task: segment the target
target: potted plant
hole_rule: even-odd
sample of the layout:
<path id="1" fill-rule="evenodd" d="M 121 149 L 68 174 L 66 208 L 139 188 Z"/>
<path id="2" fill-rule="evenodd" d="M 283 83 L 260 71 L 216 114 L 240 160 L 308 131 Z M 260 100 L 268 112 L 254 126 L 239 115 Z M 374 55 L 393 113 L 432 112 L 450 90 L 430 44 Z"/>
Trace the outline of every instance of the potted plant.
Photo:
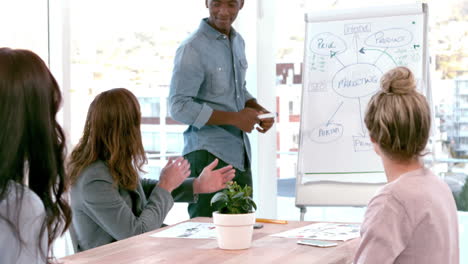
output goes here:
<path id="1" fill-rule="evenodd" d="M 235 182 L 231 181 L 228 185 L 226 189 L 221 192 L 215 194 L 211 200 L 211 205 L 215 207 L 217 211 L 213 213 L 213 222 L 216 227 L 218 244 L 221 249 L 245 249 L 250 247 L 252 239 L 253 230 L 253 226 L 255 222 L 255 217 L 256 203 L 251 199 L 252 192 L 252 188 L 246 185 L 243 188 Z"/>

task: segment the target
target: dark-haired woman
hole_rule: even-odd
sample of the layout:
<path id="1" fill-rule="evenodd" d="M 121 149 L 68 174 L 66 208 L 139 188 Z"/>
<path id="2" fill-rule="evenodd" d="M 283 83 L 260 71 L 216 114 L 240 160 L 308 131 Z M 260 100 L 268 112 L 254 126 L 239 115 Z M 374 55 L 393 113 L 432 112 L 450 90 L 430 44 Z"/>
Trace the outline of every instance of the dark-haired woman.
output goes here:
<path id="1" fill-rule="evenodd" d="M 118 88 L 101 93 L 94 99 L 89 108 L 83 136 L 71 155 L 69 170 L 72 183 L 71 196 L 71 202 L 73 213 L 73 225 L 77 234 L 79 250 L 85 250 L 126 238 L 159 228 L 175 201 L 193 202 L 197 193 L 210 193 L 225 188 L 226 184 L 234 177 L 235 171 L 230 165 L 216 170 L 217 160 L 206 167 L 197 179 L 186 179 L 190 174 L 190 164 L 181 157 L 175 159 L 171 159 L 161 172 L 158 182 L 144 179 L 140 179 L 139 175 L 146 160 L 141 138 L 140 126 L 141 116 L 139 104 L 135 96 L 129 91 L 123 88 Z"/>
<path id="2" fill-rule="evenodd" d="M 388 182 L 369 202 L 364 221 L 361 227 L 361 241 L 355 257 L 355 264 L 417 263 L 432 264 L 459 264 L 459 246 L 457 212 L 452 194 L 447 185 L 424 166 L 421 159 L 428 140 L 431 123 L 430 109 L 425 97 L 416 91 L 416 83 L 412 73 L 408 68 L 398 67 L 386 73 L 381 80 L 381 90 L 371 98 L 366 112 L 365 121 L 375 151 L 381 157 Z"/>
<path id="3" fill-rule="evenodd" d="M 65 188 L 64 157 L 64 149 L 65 139 L 61 128 L 55 119 L 58 110 L 61 103 L 61 94 L 56 81 L 43 61 L 31 51 L 6 48 L 0 48 L 0 214 L 0 263 L 22 263 L 26 264 L 49 263 L 51 259 L 50 251 L 53 241 L 67 229 L 71 220 L 71 212 L 69 207 L 62 198 Z"/>

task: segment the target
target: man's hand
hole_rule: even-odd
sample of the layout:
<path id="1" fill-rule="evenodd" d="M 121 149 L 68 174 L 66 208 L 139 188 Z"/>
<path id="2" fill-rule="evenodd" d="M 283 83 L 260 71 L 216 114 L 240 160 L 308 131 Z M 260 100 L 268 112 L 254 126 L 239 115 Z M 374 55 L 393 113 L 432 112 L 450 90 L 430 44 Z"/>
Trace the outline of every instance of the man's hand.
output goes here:
<path id="1" fill-rule="evenodd" d="M 173 158 L 169 158 L 168 162 L 162 170 L 160 176 L 159 183 L 158 181 L 158 186 L 166 190 L 171 193 L 173 190 L 183 183 L 183 182 L 190 174 L 190 165 L 187 160 L 181 157 L 176 158 L 178 159 Z"/>
<path id="2" fill-rule="evenodd" d="M 224 167 L 217 170 L 213 170 L 218 164 L 218 159 L 215 159 L 212 163 L 205 167 L 199 177 L 195 179 L 193 185 L 194 193 L 210 193 L 218 191 L 222 189 L 226 188 L 226 183 L 232 180 L 235 176 L 235 169 L 230 165 Z"/>
<path id="3" fill-rule="evenodd" d="M 258 119 L 259 112 L 252 108 L 246 107 L 239 112 L 237 113 L 237 117 L 234 124 L 237 127 L 243 131 L 249 133 L 254 129 L 255 124 L 256 124 L 260 123 L 260 119 Z"/>

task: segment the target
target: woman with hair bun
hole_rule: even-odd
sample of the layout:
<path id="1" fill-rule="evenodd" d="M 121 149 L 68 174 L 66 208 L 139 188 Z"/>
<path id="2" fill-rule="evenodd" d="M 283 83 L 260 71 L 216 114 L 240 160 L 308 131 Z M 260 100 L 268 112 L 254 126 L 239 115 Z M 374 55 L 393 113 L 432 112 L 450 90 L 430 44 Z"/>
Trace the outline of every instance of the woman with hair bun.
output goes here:
<path id="1" fill-rule="evenodd" d="M 457 211 L 451 191 L 445 183 L 425 167 L 421 159 L 429 137 L 431 119 L 430 108 L 424 96 L 416 91 L 416 84 L 413 74 L 408 68 L 398 67 L 387 72 L 381 79 L 381 89 L 370 100 L 365 117 L 365 122 L 376 153 L 381 157 L 388 182 L 369 202 L 364 221 L 361 227 L 361 239 L 354 263 L 358 264 L 367 263 L 378 264 L 392 263 L 459 264 L 459 247 Z"/>

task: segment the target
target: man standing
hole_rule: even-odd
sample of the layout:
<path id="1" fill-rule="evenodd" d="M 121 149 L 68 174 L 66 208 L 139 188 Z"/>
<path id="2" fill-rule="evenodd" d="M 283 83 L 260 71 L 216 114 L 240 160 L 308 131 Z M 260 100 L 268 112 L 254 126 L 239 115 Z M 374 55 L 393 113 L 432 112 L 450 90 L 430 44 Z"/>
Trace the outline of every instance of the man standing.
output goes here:
<path id="1" fill-rule="evenodd" d="M 246 90 L 245 76 L 247 68 L 244 39 L 231 26 L 244 4 L 244 0 L 206 0 L 205 4 L 209 11 L 210 16 L 202 20 L 198 29 L 187 39 L 178 48 L 175 58 L 173 74 L 170 87 L 169 106 L 170 114 L 175 120 L 190 125 L 184 133 L 185 144 L 183 154 L 191 165 L 191 177 L 197 177 L 205 166 L 215 159 L 219 159 L 218 168 L 230 163 L 236 170 L 236 175 L 234 179 L 242 186 L 247 185 L 252 186 L 252 178 L 250 166 L 251 153 L 249 140 L 246 134 L 252 132 L 256 123 L 258 132 L 264 133 L 270 129 L 274 122 L 274 118 L 259 119 L 258 115 L 269 112 L 256 102 L 255 98 Z M 212 209 L 210 205 L 211 198 L 214 194 L 199 195 L 198 201 L 189 205 L 188 210 L 191 218 L 199 216 L 212 216 Z"/>

